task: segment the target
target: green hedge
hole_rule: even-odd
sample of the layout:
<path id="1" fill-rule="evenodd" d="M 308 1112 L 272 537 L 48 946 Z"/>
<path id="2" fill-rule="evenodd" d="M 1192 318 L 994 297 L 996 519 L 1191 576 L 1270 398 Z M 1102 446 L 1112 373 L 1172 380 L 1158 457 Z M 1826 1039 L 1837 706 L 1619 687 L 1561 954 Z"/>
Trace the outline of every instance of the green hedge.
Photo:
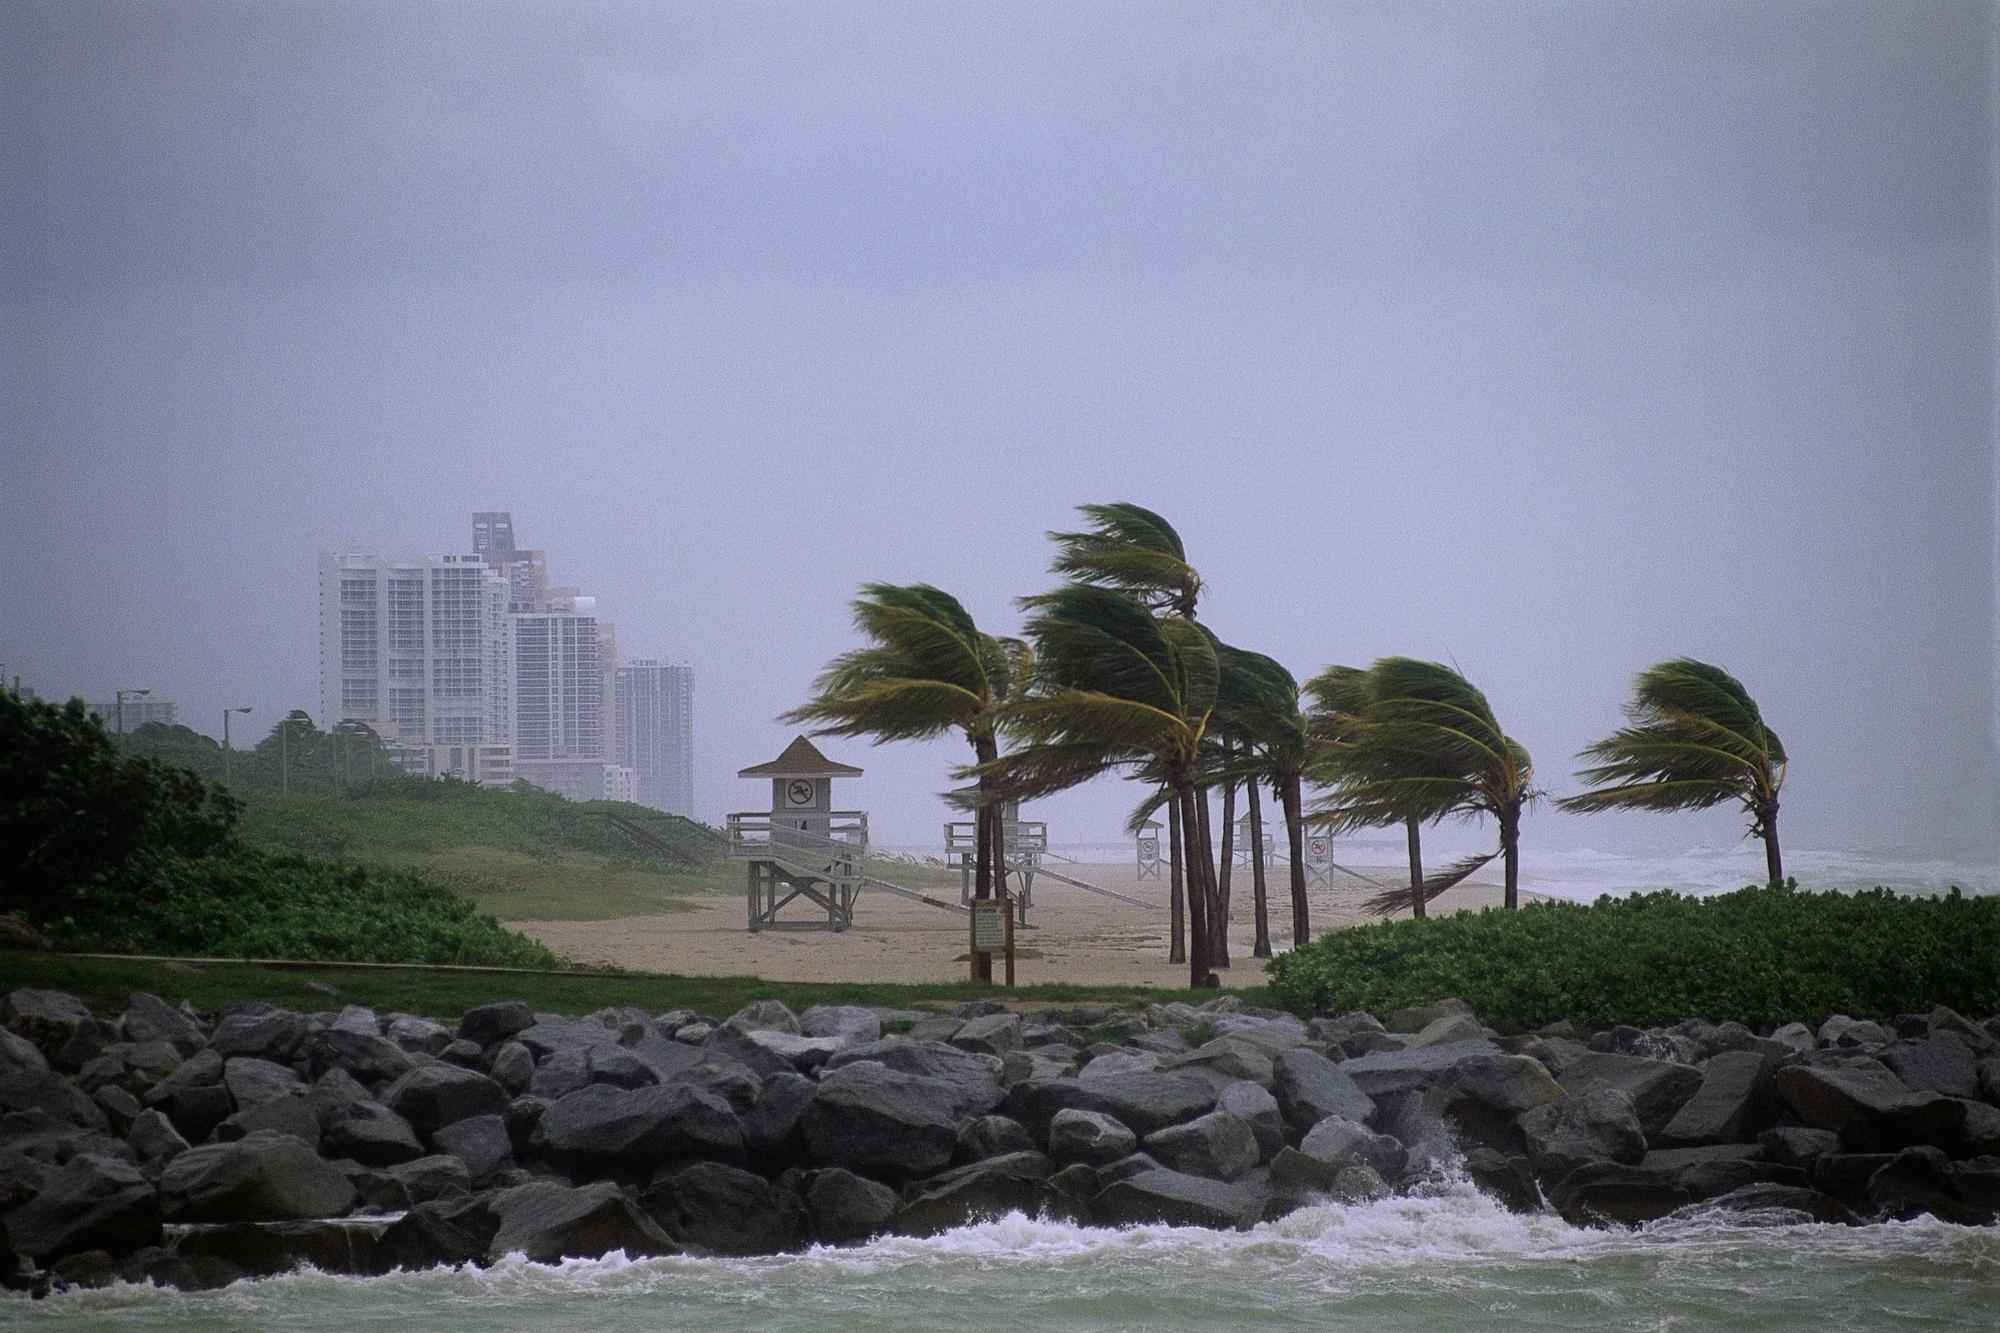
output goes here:
<path id="1" fill-rule="evenodd" d="M 123 870 L 111 881 L 79 891 L 97 906 L 46 925 L 59 946 L 70 950 L 226 957 L 553 967 L 559 960 L 543 944 L 509 931 L 450 888 L 415 872 L 365 868 L 292 854 L 238 847 L 199 858 L 159 853 Z"/>
<path id="2" fill-rule="evenodd" d="M 1798 1021 L 1816 1024 L 1834 1013 L 1879 1020 L 1944 1004 L 1978 1018 L 2000 1011 L 2000 897 L 1966 897 L 1954 889 L 1942 897 L 1902 897 L 1882 888 L 1860 893 L 1803 892 L 1788 884 L 1697 898 L 1662 892 L 1579 904 L 1543 901 L 1523 908 L 1381 923 L 1335 931 L 1273 961 L 1270 985 L 1281 1003 L 1301 1014 L 1387 1011 L 1455 996 L 1465 999 L 1491 1027 L 1522 1032 L 1562 1018 L 1583 1026 L 1663 1026 L 1696 1017 L 1752 1025 Z"/>

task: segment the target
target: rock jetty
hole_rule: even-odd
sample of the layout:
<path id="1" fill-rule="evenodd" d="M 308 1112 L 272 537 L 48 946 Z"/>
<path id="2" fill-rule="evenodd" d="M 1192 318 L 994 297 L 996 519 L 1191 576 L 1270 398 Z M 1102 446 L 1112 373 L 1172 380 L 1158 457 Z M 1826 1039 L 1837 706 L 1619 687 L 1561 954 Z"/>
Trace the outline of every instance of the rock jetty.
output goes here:
<path id="1" fill-rule="evenodd" d="M 1929 1214 L 1954 1223 L 1991 1224 L 2000 1210 L 2000 1015 L 1978 1023 L 1943 1008 L 1883 1025 L 1841 1017 L 1757 1033 L 1738 1023 L 1691 1020 L 1669 1029 L 1499 1035 L 1457 1000 L 1388 1015 L 1300 1018 L 1223 999 L 1126 1011 L 1086 1005 L 1019 1013 L 979 1001 L 945 1014 L 757 1002 L 728 1017 L 619 1008 L 573 1019 L 506 1002 L 473 1009 L 454 1026 L 352 1006 L 308 1015 L 248 1002 L 209 1015 L 141 993 L 113 1017 L 54 990 L 16 990 L 0 1002 L 0 1282 L 24 1290 L 130 1281 L 200 1289 L 307 1265 L 347 1275 L 498 1260 L 690 1253 L 749 1255 L 859 1242 L 883 1233 L 926 1235 L 1015 1211 L 1084 1223 L 1246 1227 L 1316 1202 L 1372 1200 L 1458 1170 L 1507 1206 L 1593 1225 L 1633 1225 L 1696 1207 L 1848 1223 Z"/>

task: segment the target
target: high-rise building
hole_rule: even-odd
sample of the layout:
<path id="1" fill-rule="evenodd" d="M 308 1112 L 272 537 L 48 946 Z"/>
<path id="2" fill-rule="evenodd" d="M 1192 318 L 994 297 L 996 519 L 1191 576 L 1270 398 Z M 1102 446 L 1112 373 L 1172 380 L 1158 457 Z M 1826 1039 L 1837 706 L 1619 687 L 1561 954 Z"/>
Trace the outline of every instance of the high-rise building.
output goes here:
<path id="1" fill-rule="evenodd" d="M 636 771 L 636 802 L 689 818 L 693 817 L 693 670 L 687 666 L 647 657 L 620 664 L 617 671 L 617 741 L 613 760 Z"/>
<path id="2" fill-rule="evenodd" d="M 405 741 L 430 744 L 503 744 L 511 741 L 512 723 L 508 584 L 477 555 L 371 552 L 349 548 L 320 553 L 321 714 L 328 726 L 347 720 L 390 723 Z"/>
<path id="3" fill-rule="evenodd" d="M 122 700 L 122 729 L 128 733 L 149 722 L 159 722 L 172 727 L 176 721 L 176 702 L 150 693 L 144 695 L 128 692 Z M 89 704 L 89 710 L 103 720 L 106 730 L 115 732 L 120 726 L 120 707 L 115 699 Z"/>
<path id="4" fill-rule="evenodd" d="M 517 547 L 510 513 L 475 513 L 470 554 L 381 553 L 349 549 L 321 553 L 321 712 L 329 725 L 348 719 L 388 725 L 406 746 L 508 746 L 513 776 L 579 800 L 604 796 L 614 734 L 617 661 L 615 629 L 596 615 L 595 599 L 572 587 L 551 586 L 544 552 Z M 431 758 L 437 770 L 497 775 L 498 760 L 462 764 Z"/>

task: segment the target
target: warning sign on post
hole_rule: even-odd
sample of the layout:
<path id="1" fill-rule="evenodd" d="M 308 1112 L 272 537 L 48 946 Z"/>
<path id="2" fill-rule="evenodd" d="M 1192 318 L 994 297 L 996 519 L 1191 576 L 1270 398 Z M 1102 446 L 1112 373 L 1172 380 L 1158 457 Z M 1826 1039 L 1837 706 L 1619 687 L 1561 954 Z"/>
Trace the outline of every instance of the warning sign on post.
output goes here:
<path id="1" fill-rule="evenodd" d="M 973 921 L 973 949 L 978 952 L 1000 953 L 1006 950 L 1011 905 L 1008 900 L 976 900 L 972 903 Z"/>
<path id="2" fill-rule="evenodd" d="M 790 780 L 786 789 L 787 804 L 792 807 L 801 807 L 810 806 L 814 799 L 814 786 L 811 781 L 802 778 Z"/>

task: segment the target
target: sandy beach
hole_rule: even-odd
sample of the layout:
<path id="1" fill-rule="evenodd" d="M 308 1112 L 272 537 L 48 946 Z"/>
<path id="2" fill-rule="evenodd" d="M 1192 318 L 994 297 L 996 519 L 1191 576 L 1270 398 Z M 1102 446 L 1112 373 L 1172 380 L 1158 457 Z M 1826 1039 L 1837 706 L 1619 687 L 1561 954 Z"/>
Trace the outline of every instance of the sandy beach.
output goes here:
<path id="1" fill-rule="evenodd" d="M 719 894 L 689 897 L 693 910 L 593 921 L 510 921 L 574 962 L 692 975 L 750 975 L 784 981 L 941 982 L 965 978 L 967 917 L 876 890 L 862 891 L 852 929 L 842 932 L 784 930 L 749 933 L 744 896 Z M 1068 874 L 1156 905 L 1143 908 L 1038 878 L 1027 928 L 1017 933 L 1017 948 L 1037 956 L 1017 956 L 1017 982 L 1185 986 L 1186 967 L 1166 962 L 1168 888 L 1163 881 L 1135 879 L 1130 866 L 1064 866 Z M 1223 974 L 1226 985 L 1257 984 L 1263 965 L 1252 957 L 1251 891 L 1246 876 L 1233 890 L 1231 944 L 1234 966 Z M 1354 883 L 1309 891 L 1314 933 L 1371 920 L 1361 906 L 1374 889 Z M 1476 882 L 1459 885 L 1431 904 L 1433 914 L 1479 909 L 1502 902 L 1498 884 Z M 1279 952 L 1290 946 L 1288 892 L 1281 878 L 1271 884 L 1273 945 Z M 1357 867 L 1374 878 L 1393 883 L 1403 869 Z M 956 901 L 956 891 L 927 889 L 930 894 Z M 804 903 L 789 908 L 805 920 Z"/>

